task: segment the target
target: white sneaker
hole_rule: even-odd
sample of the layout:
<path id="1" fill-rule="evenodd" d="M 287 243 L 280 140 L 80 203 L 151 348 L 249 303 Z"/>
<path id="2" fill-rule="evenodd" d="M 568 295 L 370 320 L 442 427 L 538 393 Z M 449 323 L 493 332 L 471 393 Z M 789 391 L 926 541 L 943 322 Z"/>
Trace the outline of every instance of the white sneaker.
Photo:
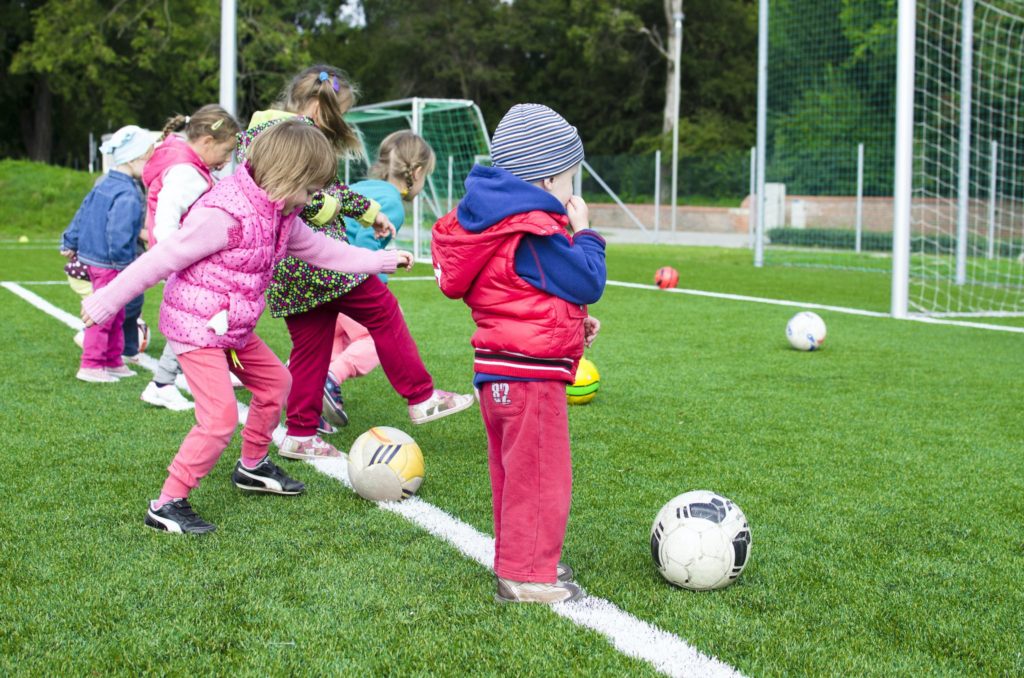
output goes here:
<path id="1" fill-rule="evenodd" d="M 279 453 L 282 457 L 294 459 L 342 458 L 341 452 L 318 436 L 314 436 L 310 439 L 301 441 L 291 436 L 286 436 L 279 447 Z"/>
<path id="2" fill-rule="evenodd" d="M 176 387 L 182 391 L 186 392 L 191 393 L 191 392 L 184 374 L 180 372 L 176 377 L 174 382 Z"/>
<path id="3" fill-rule="evenodd" d="M 124 365 L 117 367 L 107 367 L 105 369 L 108 374 L 117 378 L 126 378 L 135 376 L 138 374 Z"/>
<path id="4" fill-rule="evenodd" d="M 113 383 L 119 381 L 118 377 L 111 374 L 104 368 L 80 368 L 76 374 L 76 378 L 85 382 L 100 383 Z"/>
<path id="5" fill-rule="evenodd" d="M 408 407 L 409 415 L 413 424 L 423 424 L 461 411 L 472 405 L 474 401 L 474 396 L 467 394 L 458 394 L 439 390 L 435 390 L 429 399 L 423 402 Z"/>
<path id="6" fill-rule="evenodd" d="M 186 411 L 194 408 L 194 403 L 185 398 L 172 383 L 158 388 L 155 382 L 150 381 L 140 396 L 140 399 L 145 402 L 158 407 L 163 407 L 173 411 Z"/>

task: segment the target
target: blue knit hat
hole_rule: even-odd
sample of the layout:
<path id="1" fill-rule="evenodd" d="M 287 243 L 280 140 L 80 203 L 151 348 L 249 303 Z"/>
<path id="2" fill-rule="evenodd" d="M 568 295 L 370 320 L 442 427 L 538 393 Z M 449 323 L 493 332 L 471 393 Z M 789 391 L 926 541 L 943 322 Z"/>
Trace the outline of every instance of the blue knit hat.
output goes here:
<path id="1" fill-rule="evenodd" d="M 555 111 L 544 105 L 528 103 L 514 105 L 500 121 L 492 138 L 491 157 L 494 165 L 527 182 L 533 182 L 554 176 L 581 163 L 584 158 L 584 149 L 576 129 Z"/>

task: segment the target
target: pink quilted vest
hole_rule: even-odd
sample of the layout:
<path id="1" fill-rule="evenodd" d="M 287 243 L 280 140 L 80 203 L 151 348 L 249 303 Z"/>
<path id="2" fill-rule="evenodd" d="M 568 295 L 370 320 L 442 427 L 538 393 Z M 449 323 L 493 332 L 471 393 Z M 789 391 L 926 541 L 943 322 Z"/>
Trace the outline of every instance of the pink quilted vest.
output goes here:
<path id="1" fill-rule="evenodd" d="M 225 248 L 170 276 L 165 287 L 160 313 L 159 329 L 169 340 L 198 347 L 240 348 L 245 346 L 265 306 L 264 293 L 270 283 L 275 263 L 286 255 L 288 238 L 295 219 L 294 214 L 282 215 L 283 201 L 271 201 L 264 190 L 256 185 L 243 164 L 231 177 L 220 182 L 196 202 L 194 207 L 216 208 L 228 214 L 237 224 L 229 229 L 228 243 Z M 228 330 L 220 336 L 206 324 L 221 310 L 227 310 Z"/>
<path id="2" fill-rule="evenodd" d="M 207 180 L 208 187 L 212 187 L 214 183 L 210 170 L 195 151 L 181 137 L 171 134 L 156 148 L 144 167 L 142 177 L 143 183 L 147 190 L 145 225 L 149 238 L 149 248 L 156 244 L 154 233 L 155 213 L 158 197 L 162 188 L 166 170 L 176 164 L 190 164 Z"/>

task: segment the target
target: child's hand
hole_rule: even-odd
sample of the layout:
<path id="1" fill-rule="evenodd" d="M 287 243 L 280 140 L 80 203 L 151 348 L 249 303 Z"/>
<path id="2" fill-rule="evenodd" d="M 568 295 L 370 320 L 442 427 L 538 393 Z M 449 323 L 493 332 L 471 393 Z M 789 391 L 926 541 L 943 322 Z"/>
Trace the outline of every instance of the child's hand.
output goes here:
<path id="1" fill-rule="evenodd" d="M 582 197 L 573 195 L 570 199 L 566 206 L 569 222 L 574 232 L 589 228 L 589 209 Z"/>
<path id="2" fill-rule="evenodd" d="M 397 234 L 397 230 L 384 212 L 382 211 L 377 214 L 373 226 L 375 234 L 375 238 L 379 240 L 388 237 L 393 237 Z"/>
<path id="3" fill-rule="evenodd" d="M 584 330 L 584 339 L 585 347 L 590 347 L 593 343 L 600 329 L 600 321 L 592 316 L 588 316 L 583 322 Z"/>
<path id="4" fill-rule="evenodd" d="M 82 320 L 86 328 L 93 326 L 95 323 L 83 306 L 80 313 Z"/>
<path id="5" fill-rule="evenodd" d="M 414 263 L 414 258 L 411 252 L 400 250 L 396 250 L 398 257 L 398 268 L 404 268 L 410 271 Z"/>
<path id="6" fill-rule="evenodd" d="M 59 253 L 66 258 L 70 259 L 74 257 L 76 253 L 76 250 L 61 248 Z"/>

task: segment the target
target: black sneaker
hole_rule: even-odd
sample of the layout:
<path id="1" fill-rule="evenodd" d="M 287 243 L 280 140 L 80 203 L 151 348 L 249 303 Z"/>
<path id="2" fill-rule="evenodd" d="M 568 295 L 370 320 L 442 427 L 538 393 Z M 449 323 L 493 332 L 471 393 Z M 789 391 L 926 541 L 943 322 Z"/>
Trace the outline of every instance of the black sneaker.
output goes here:
<path id="1" fill-rule="evenodd" d="M 298 495 L 305 491 L 305 487 L 303 483 L 289 477 L 267 457 L 254 469 L 245 468 L 239 459 L 232 475 L 232 480 L 237 487 L 245 491 L 264 492 L 285 495 Z"/>
<path id="2" fill-rule="evenodd" d="M 344 403 L 341 392 L 340 384 L 328 372 L 323 392 L 323 399 L 322 414 L 328 423 L 338 427 L 342 427 L 347 425 L 349 421 L 348 416 L 344 409 Z"/>
<path id="3" fill-rule="evenodd" d="M 145 519 L 146 525 L 155 529 L 176 533 L 202 534 L 214 531 L 216 526 L 202 519 L 199 515 L 195 513 L 187 499 L 181 498 L 166 503 L 158 509 L 154 510 L 151 504 Z"/>

